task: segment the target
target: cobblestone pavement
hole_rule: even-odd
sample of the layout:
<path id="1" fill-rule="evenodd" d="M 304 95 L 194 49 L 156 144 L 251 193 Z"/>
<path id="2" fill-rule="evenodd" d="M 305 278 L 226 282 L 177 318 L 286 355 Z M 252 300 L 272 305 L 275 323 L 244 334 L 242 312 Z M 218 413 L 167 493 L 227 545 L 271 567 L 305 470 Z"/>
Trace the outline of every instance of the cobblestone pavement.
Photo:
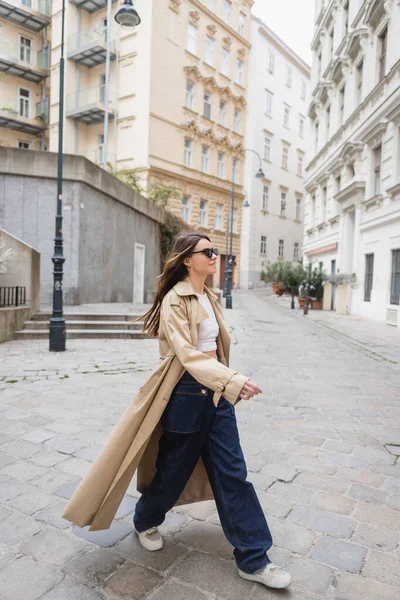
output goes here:
<path id="1" fill-rule="evenodd" d="M 110 530 L 91 534 L 74 527 L 60 517 L 63 507 L 137 389 L 158 363 L 157 341 L 149 340 L 69 340 L 68 351 L 60 355 L 49 353 L 44 341 L 19 341 L 0 344 L 0 600 L 98 600 L 102 599 L 197 600 L 255 600 L 284 598 L 294 600 L 398 600 L 400 583 L 400 425 L 400 379 L 399 332 L 347 318 L 344 331 L 342 319 L 319 323 L 325 316 L 305 318 L 286 309 L 262 291 L 234 293 L 234 310 L 226 313 L 232 333 L 232 365 L 256 380 L 265 392 L 256 400 L 240 403 L 236 411 L 249 472 L 269 522 L 275 542 L 270 557 L 291 572 L 295 581 L 289 591 L 275 592 L 239 579 L 232 558 L 232 548 L 224 538 L 213 501 L 171 511 L 161 529 L 166 538 L 165 550 L 151 555 L 140 548 L 132 531 L 132 513 L 137 495 L 133 481 Z"/>

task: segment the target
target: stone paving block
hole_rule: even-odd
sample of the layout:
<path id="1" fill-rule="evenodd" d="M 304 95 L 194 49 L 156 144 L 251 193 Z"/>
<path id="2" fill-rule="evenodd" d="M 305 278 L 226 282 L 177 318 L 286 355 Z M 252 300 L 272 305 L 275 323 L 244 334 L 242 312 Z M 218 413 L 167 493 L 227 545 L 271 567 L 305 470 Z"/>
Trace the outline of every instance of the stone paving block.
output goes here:
<path id="1" fill-rule="evenodd" d="M 125 562 L 125 558 L 113 549 L 108 549 L 98 548 L 79 555 L 71 560 L 64 566 L 63 570 L 75 579 L 84 584 L 93 587 L 97 589 L 106 581 L 108 577 L 119 569 Z"/>
<path id="2" fill-rule="evenodd" d="M 312 502 L 313 505 L 323 510 L 344 515 L 350 515 L 353 510 L 356 502 L 352 500 L 343 496 L 336 495 L 325 492 L 320 492 L 317 496 Z"/>
<path id="3" fill-rule="evenodd" d="M 62 454 L 54 450 L 49 449 L 45 449 L 40 452 L 32 457 L 31 461 L 36 464 L 41 466 L 50 467 L 54 466 L 68 459 L 70 455 Z"/>
<path id="4" fill-rule="evenodd" d="M 225 561 L 216 557 L 200 553 L 194 551 L 172 568 L 169 574 L 173 577 L 198 587 L 210 593 L 215 594 L 219 598 L 225 598 L 231 600 L 242 600 L 248 596 L 251 590 L 251 583 L 241 578 L 238 574 L 234 561 Z"/>
<path id="5" fill-rule="evenodd" d="M 399 494 L 400 494 L 400 479 L 398 479 L 391 477 L 386 477 L 382 487 L 392 493 Z"/>
<path id="6" fill-rule="evenodd" d="M 12 511 L 1 505 L 0 506 L 0 521 L 4 520 L 12 514 Z"/>
<path id="7" fill-rule="evenodd" d="M 302 471 L 329 476 L 333 475 L 338 471 L 338 466 L 324 464 L 316 458 L 312 458 L 295 455 L 287 463 L 295 468 L 300 472 Z"/>
<path id="8" fill-rule="evenodd" d="M 375 550 L 372 550 L 367 559 L 363 571 L 363 575 L 368 578 L 379 581 L 386 584 L 396 586 L 400 590 L 400 575 L 399 562 L 398 558 L 388 553 L 379 552 Z"/>
<path id="9" fill-rule="evenodd" d="M 400 479 L 400 467 L 398 464 L 394 465 L 390 465 L 380 462 L 375 462 L 370 464 L 369 470 L 376 473 L 393 477 Z"/>
<path id="10" fill-rule="evenodd" d="M 29 425 L 36 427 L 41 427 L 48 424 L 52 421 L 51 419 L 43 415 L 32 415 L 24 419 L 24 422 Z"/>
<path id="11" fill-rule="evenodd" d="M 303 527 L 298 526 L 288 522 L 287 520 L 283 521 L 274 519 L 269 519 L 268 522 L 272 534 L 274 546 L 275 545 L 299 554 L 307 554 L 311 547 L 316 537 L 315 533 Z"/>
<path id="12" fill-rule="evenodd" d="M 126 537 L 133 531 L 133 526 L 129 526 L 128 524 L 114 520 L 112 523 L 110 528 L 106 530 L 94 531 L 89 531 L 89 527 L 81 528 L 74 526 L 73 531 L 76 536 L 80 538 L 103 547 L 108 547 L 112 546 Z"/>
<path id="13" fill-rule="evenodd" d="M 128 516 L 129 515 L 133 516 L 134 510 L 137 502 L 137 498 L 134 498 L 128 495 L 125 495 L 121 503 L 115 516 L 115 519 L 120 519 Z"/>
<path id="14" fill-rule="evenodd" d="M 258 496 L 259 501 L 266 516 L 272 516 L 278 518 L 284 518 L 287 516 L 294 505 L 294 501 L 286 498 L 271 494 L 260 492 Z"/>
<path id="15" fill-rule="evenodd" d="M 36 465 L 29 461 L 16 460 L 17 461 L 1 469 L 1 472 L 9 477 L 18 481 L 25 482 L 30 481 L 36 478 L 41 476 L 46 473 L 46 468 Z"/>
<path id="16" fill-rule="evenodd" d="M 296 477 L 295 482 L 296 484 L 304 486 L 308 488 L 329 492 L 335 494 L 344 494 L 350 486 L 349 482 L 339 480 L 339 479 L 329 477 L 315 473 L 303 472 Z"/>
<path id="17" fill-rule="evenodd" d="M 273 464 L 267 464 L 261 471 L 261 473 L 267 475 L 280 481 L 289 482 L 295 478 L 298 473 L 297 469 L 285 465 Z"/>
<path id="18" fill-rule="evenodd" d="M 78 583 L 67 577 L 62 582 L 57 585 L 43 596 L 42 596 L 41 600 L 102 600 L 106 597 L 97 591 Z"/>
<path id="19" fill-rule="evenodd" d="M 76 476 L 68 473 L 63 472 L 56 467 L 47 470 L 39 477 L 31 481 L 33 486 L 34 485 L 43 491 L 51 492 L 63 485 L 72 481 L 76 480 Z"/>
<path id="20" fill-rule="evenodd" d="M 396 458 L 384 449 L 378 449 L 367 447 L 356 446 L 353 452 L 352 456 L 358 458 L 365 459 L 372 462 L 383 462 L 390 465 L 394 464 Z"/>
<path id="21" fill-rule="evenodd" d="M 149 600 L 209 600 L 209 596 L 193 586 L 176 581 L 169 580 L 149 596 Z"/>
<path id="22" fill-rule="evenodd" d="M 187 548 L 176 543 L 171 538 L 164 538 L 164 546 L 161 551 L 151 552 L 144 549 L 141 545 L 136 534 L 134 533 L 115 545 L 115 550 L 125 558 L 132 561 L 160 572 L 164 572 L 170 568 L 178 559 L 188 552 Z M 201 522 L 201 527 L 204 528 L 205 524 Z M 193 522 L 198 524 L 200 522 Z"/>
<path id="23" fill-rule="evenodd" d="M 370 464 L 368 460 L 357 458 L 343 454 L 332 452 L 322 451 L 319 457 L 319 460 L 325 463 L 332 464 L 340 466 L 345 466 L 363 470 L 367 469 Z"/>
<path id="24" fill-rule="evenodd" d="M 354 512 L 352 516 L 358 521 L 395 531 L 400 531 L 400 512 L 384 507 L 362 502 L 357 502 Z"/>
<path id="25" fill-rule="evenodd" d="M 356 573 L 361 572 L 368 549 L 365 547 L 335 539 L 331 537 L 322 536 L 310 553 L 310 557 L 315 560 L 339 569 L 343 571 L 347 571 Z"/>
<path id="26" fill-rule="evenodd" d="M 6 564 L 11 561 L 15 554 L 13 550 L 7 545 L 0 543 L 0 568 L 1 568 Z"/>
<path id="27" fill-rule="evenodd" d="M 131 562 L 127 562 L 104 583 L 104 592 L 120 599 L 141 600 L 162 583 L 163 578 L 154 572 L 142 566 Z"/>
<path id="28" fill-rule="evenodd" d="M 58 496 L 69 500 L 72 496 L 78 486 L 80 482 L 80 480 L 75 480 L 61 486 L 55 489 L 53 493 Z"/>
<path id="29" fill-rule="evenodd" d="M 27 557 L 23 557 L 9 563 L 0 570 L 0 586 L 1 594 L 5 600 L 38 600 L 44 594 L 63 579 L 63 574 L 53 567 L 42 565 Z"/>
<path id="30" fill-rule="evenodd" d="M 254 473 L 258 473 L 265 464 L 265 460 L 260 456 L 249 456 L 247 457 L 246 458 L 246 464 L 248 471 Z"/>
<path id="31" fill-rule="evenodd" d="M 17 509 L 26 514 L 31 515 L 57 501 L 57 499 L 53 495 L 44 493 L 35 489 L 34 491 L 21 495 L 9 501 L 8 505 L 15 509 Z"/>
<path id="32" fill-rule="evenodd" d="M 59 529 L 65 529 L 71 526 L 71 523 L 61 517 L 67 503 L 66 499 L 55 503 L 36 513 L 34 518 L 43 522 L 58 528 Z"/>
<path id="33" fill-rule="evenodd" d="M 305 504 L 309 503 L 316 493 L 310 489 L 302 486 L 291 483 L 275 482 L 268 490 L 268 494 L 276 494 L 277 496 L 285 498 L 299 504 Z"/>
<path id="34" fill-rule="evenodd" d="M 392 454 L 395 456 L 400 456 L 400 445 L 396 446 L 388 445 L 386 445 L 386 449 Z"/>
<path id="35" fill-rule="evenodd" d="M 95 460 L 102 449 L 102 446 L 98 444 L 93 444 L 93 445 L 83 448 L 77 450 L 75 454 L 77 457 L 92 462 Z"/>
<path id="36" fill-rule="evenodd" d="M 395 494 L 388 497 L 386 501 L 387 506 L 398 511 L 400 511 L 400 496 L 399 494 Z"/>
<path id="37" fill-rule="evenodd" d="M 388 495 L 388 492 L 376 488 L 363 485 L 359 484 L 353 484 L 348 492 L 348 496 L 354 499 L 372 503 L 380 505 L 385 504 L 385 501 Z"/>
<path id="38" fill-rule="evenodd" d="M 183 527 L 187 525 L 189 521 L 187 517 L 184 515 L 170 511 L 166 514 L 166 518 L 163 524 L 159 526 L 159 530 L 162 536 L 167 536 L 176 533 L 182 529 Z"/>
<path id="39" fill-rule="evenodd" d="M 47 527 L 33 537 L 28 541 L 20 544 L 19 549 L 23 554 L 31 556 L 40 562 L 48 563 L 57 566 L 61 566 L 84 549 L 88 544 L 64 532 Z"/>
<path id="40" fill-rule="evenodd" d="M 179 506 L 174 508 L 173 511 L 178 513 L 187 515 L 195 519 L 204 521 L 215 512 L 216 509 L 215 500 L 199 502 L 192 504 Z"/>
<path id="41" fill-rule="evenodd" d="M 35 429 L 23 435 L 22 434 L 21 439 L 34 444 L 40 444 L 43 442 L 56 436 L 56 434 L 51 432 L 52 431 L 47 431 L 43 429 Z"/>
<path id="42" fill-rule="evenodd" d="M 398 546 L 399 538 L 399 533 L 390 531 L 386 529 L 363 523 L 358 525 L 352 537 L 353 541 L 365 546 L 379 550 L 387 550 L 389 551 L 394 549 Z"/>
<path id="43" fill-rule="evenodd" d="M 32 517 L 17 513 L 14 513 L 2 522 L 1 521 L 0 534 L 0 542 L 12 546 L 34 535 L 40 531 L 43 526 Z"/>
<path id="44" fill-rule="evenodd" d="M 335 600 L 398 600 L 399 596 L 399 592 L 398 587 L 386 585 L 357 575 L 346 574 L 341 576 L 336 591 Z"/>
<path id="45" fill-rule="evenodd" d="M 299 434 L 294 438 L 298 443 L 303 444 L 319 447 L 325 442 L 325 438 L 311 435 L 303 434 Z"/>
<path id="46" fill-rule="evenodd" d="M 10 480 L 5 481 L 0 483 L 0 501 L 5 502 L 25 493 L 32 488 L 27 484 L 22 482 Z"/>
<path id="47" fill-rule="evenodd" d="M 261 473 L 256 473 L 248 472 L 247 477 L 247 481 L 251 482 L 256 490 L 266 491 L 276 480 L 275 478 L 265 475 Z"/>
<path id="48" fill-rule="evenodd" d="M 334 579 L 334 572 L 330 567 L 313 561 L 306 557 L 292 557 L 286 567 L 291 574 L 295 585 L 316 594 L 323 594 L 327 592 Z"/>
<path id="49" fill-rule="evenodd" d="M 348 517 L 329 512 L 312 507 L 304 506 L 297 506 L 290 514 L 287 520 L 298 525 L 309 528 L 314 530 L 334 537 L 345 538 L 351 537 L 356 525 L 356 521 Z"/>
<path id="50" fill-rule="evenodd" d="M 339 479 L 343 480 L 347 480 L 352 482 L 370 486 L 375 487 L 380 487 L 385 482 L 385 477 L 376 473 L 372 473 L 368 471 L 360 471 L 360 470 L 348 467 L 340 467 L 335 476 Z"/>
<path id="51" fill-rule="evenodd" d="M 58 468 L 65 473 L 68 473 L 75 476 L 75 477 L 82 478 L 85 476 L 91 465 L 89 461 L 73 457 L 72 457 L 67 460 L 61 463 Z"/>
<path id="52" fill-rule="evenodd" d="M 233 548 L 226 538 L 221 527 L 207 522 L 194 521 L 189 524 L 180 532 L 173 537 L 177 542 L 185 544 L 191 548 L 227 559 L 232 559 L 233 553 Z"/>
<path id="53" fill-rule="evenodd" d="M 72 439 L 66 436 L 57 435 L 57 436 L 50 439 L 43 443 L 46 445 L 46 446 L 58 452 L 65 454 L 71 455 L 75 453 L 79 449 L 83 448 L 87 444 L 82 440 L 78 440 Z"/>
<path id="54" fill-rule="evenodd" d="M 354 445 L 347 443 L 336 441 L 330 440 L 328 440 L 323 444 L 322 449 L 325 450 L 342 453 L 350 454 L 354 449 Z"/>
<path id="55" fill-rule="evenodd" d="M 16 458 L 4 452 L 0 451 L 0 469 L 16 462 Z"/>

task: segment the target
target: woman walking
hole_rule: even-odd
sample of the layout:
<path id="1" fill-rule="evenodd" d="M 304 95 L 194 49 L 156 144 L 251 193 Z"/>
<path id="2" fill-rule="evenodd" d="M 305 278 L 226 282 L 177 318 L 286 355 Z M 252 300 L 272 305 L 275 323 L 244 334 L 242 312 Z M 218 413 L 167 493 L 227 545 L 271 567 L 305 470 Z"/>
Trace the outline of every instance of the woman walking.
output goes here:
<path id="1" fill-rule="evenodd" d="M 176 505 L 207 499 L 214 497 L 225 536 L 234 548 L 234 554 L 240 577 L 274 588 L 284 588 L 291 584 L 291 576 L 272 564 L 267 553 L 273 543 L 266 520 L 252 484 L 246 480 L 247 471 L 239 439 L 234 406 L 240 399 L 249 400 L 262 391 L 255 382 L 229 368 L 229 335 L 223 321 L 222 312 L 213 294 L 205 285 L 207 276 L 215 273 L 217 252 L 206 235 L 189 234 L 177 238 L 160 280 L 153 305 L 144 318 L 144 330 L 159 339 L 162 362 L 159 368 L 142 388 L 112 435 L 108 443 L 71 499 L 63 516 L 81 526 L 91 524 L 91 529 L 100 529 L 109 526 L 134 472 L 138 466 L 138 488 L 143 494 L 137 503 L 134 516 L 134 527 L 142 546 L 150 551 L 162 550 L 164 542 L 157 528 L 164 521 L 166 513 Z M 111 474 L 108 480 L 99 484 L 99 477 L 110 470 Z"/>

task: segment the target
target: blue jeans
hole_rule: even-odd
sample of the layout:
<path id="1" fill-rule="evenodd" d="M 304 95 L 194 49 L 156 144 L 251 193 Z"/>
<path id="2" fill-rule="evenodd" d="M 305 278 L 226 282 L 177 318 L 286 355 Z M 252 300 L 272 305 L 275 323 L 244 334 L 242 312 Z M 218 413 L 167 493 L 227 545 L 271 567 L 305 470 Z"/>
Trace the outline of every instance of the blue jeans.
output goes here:
<path id="1" fill-rule="evenodd" d="M 267 553 L 272 544 L 272 538 L 263 512 L 252 484 L 246 480 L 247 470 L 240 443 L 234 407 L 222 397 L 217 408 L 213 402 L 213 391 L 199 383 L 186 371 L 174 389 L 161 421 L 164 431 L 159 443 L 159 450 L 156 465 L 157 470 L 153 481 L 137 503 L 134 518 L 134 525 L 139 532 L 162 524 L 166 513 L 175 505 L 200 457 L 202 457 L 213 491 L 221 523 L 225 536 L 234 548 L 234 555 L 239 569 L 251 574 L 261 570 L 270 562 Z"/>

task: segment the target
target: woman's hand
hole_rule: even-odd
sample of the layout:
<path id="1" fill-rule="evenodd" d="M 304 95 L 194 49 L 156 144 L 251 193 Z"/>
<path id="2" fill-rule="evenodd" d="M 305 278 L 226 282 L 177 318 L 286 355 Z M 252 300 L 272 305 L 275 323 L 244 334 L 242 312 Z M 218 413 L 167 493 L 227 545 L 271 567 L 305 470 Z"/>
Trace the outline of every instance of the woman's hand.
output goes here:
<path id="1" fill-rule="evenodd" d="M 244 385 L 239 395 L 240 398 L 245 400 L 249 400 L 250 399 L 256 395 L 262 392 L 261 388 L 255 383 L 251 380 L 249 379 Z"/>

